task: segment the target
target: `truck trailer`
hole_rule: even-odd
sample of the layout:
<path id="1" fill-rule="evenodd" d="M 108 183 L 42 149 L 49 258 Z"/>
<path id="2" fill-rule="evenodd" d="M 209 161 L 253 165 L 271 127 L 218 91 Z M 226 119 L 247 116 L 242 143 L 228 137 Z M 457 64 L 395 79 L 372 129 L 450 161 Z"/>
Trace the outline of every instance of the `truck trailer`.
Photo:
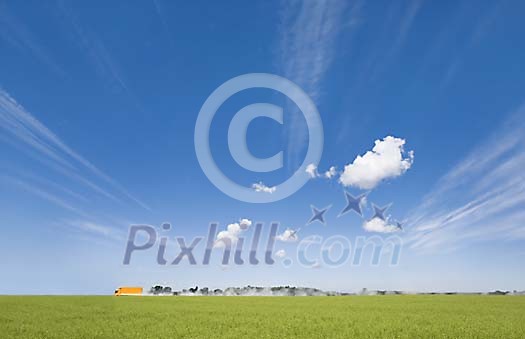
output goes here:
<path id="1" fill-rule="evenodd" d="M 119 288 L 115 290 L 114 295 L 117 296 L 139 296 L 143 294 L 143 288 L 141 287 L 119 287 Z"/>

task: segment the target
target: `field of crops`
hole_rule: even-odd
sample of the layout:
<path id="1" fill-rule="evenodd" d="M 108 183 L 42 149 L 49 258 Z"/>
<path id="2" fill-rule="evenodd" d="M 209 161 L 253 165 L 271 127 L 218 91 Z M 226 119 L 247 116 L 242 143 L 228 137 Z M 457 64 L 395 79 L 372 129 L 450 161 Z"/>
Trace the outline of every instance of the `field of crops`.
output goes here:
<path id="1" fill-rule="evenodd" d="M 53 296 L 29 297 L 0 296 L 0 338 L 153 338 L 160 337 L 183 338 L 308 338 L 520 338 L 525 338 L 525 297 L 509 296 L 389 296 L 333 297 L 108 297 L 57 297 Z"/>

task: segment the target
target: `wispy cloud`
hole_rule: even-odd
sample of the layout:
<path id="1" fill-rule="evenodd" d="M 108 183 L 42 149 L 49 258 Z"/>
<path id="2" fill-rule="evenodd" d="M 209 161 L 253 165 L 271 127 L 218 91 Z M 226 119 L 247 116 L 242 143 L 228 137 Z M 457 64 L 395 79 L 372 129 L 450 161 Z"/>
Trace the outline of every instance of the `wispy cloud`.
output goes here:
<path id="1" fill-rule="evenodd" d="M 102 188 L 86 177 L 83 173 L 88 173 L 109 185 L 113 191 L 114 190 L 125 198 L 133 201 L 142 207 L 149 210 L 149 207 L 126 191 L 122 186 L 72 149 L 67 145 L 56 135 L 18 103 L 6 92 L 0 89 L 0 129 L 2 132 L 2 139 L 7 142 L 20 147 L 46 164 L 54 170 L 66 175 L 100 194 L 117 201 L 121 201 L 115 195 Z"/>
<path id="2" fill-rule="evenodd" d="M 61 196 L 65 197 L 65 199 L 81 203 L 88 203 L 89 201 L 86 195 L 82 193 L 76 192 L 64 185 L 43 176 L 32 173 L 30 171 L 18 168 L 7 168 L 4 166 L 1 171 L 4 172 L 4 179 L 15 178 L 12 173 L 16 173 L 16 178 L 25 183 L 31 183 L 31 185 L 41 187 L 46 191 L 51 192 L 57 192 Z"/>
<path id="3" fill-rule="evenodd" d="M 420 206 L 411 214 L 408 224 L 410 228 L 409 239 L 413 248 L 420 249 L 429 249 L 461 246 L 468 241 L 525 238 L 525 220 L 523 210 L 525 203 L 525 176 L 522 171 L 525 166 L 525 105 L 523 105 L 490 137 L 461 161 L 438 182 L 435 189 L 426 196 Z"/>
<path id="4" fill-rule="evenodd" d="M 322 91 L 322 81 L 336 54 L 336 42 L 338 34 L 342 27 L 354 20 L 360 6 L 360 2 L 356 2 L 352 5 L 345 1 L 334 0 L 336 1 L 284 1 L 281 16 L 282 25 L 280 29 L 280 64 L 285 77 L 295 82 L 305 90 L 314 101 L 318 101 Z M 289 153 L 289 161 L 294 163 L 307 139 L 307 132 L 298 127 L 301 118 L 297 111 L 291 118 L 286 133 L 288 139 Z M 344 17 L 350 12 L 350 17 Z"/>
<path id="5" fill-rule="evenodd" d="M 83 25 L 69 4 L 60 1 L 57 4 L 57 12 L 61 21 L 64 25 L 64 31 L 68 33 L 71 40 L 80 50 L 84 58 L 93 69 L 96 75 L 102 82 L 105 87 L 108 91 L 126 96 L 136 109 L 142 112 L 146 111 L 144 107 L 133 92 L 129 85 L 124 73 L 120 65 L 117 60 L 104 43 L 102 39 L 90 29 Z"/>
<path id="6" fill-rule="evenodd" d="M 363 21 L 377 21 L 378 23 L 373 30 L 362 30 L 367 37 L 360 37 L 370 43 L 364 45 L 360 45 L 359 54 L 355 56 L 354 66 L 352 77 L 348 79 L 350 87 L 344 100 L 344 106 L 348 108 L 348 113 L 343 117 L 336 138 L 338 143 L 347 142 L 355 125 L 362 127 L 368 118 L 360 112 L 353 112 L 353 107 L 357 107 L 360 103 L 362 98 L 368 97 L 372 92 L 378 95 L 377 90 L 385 83 L 391 81 L 387 75 L 392 68 L 402 55 L 404 47 L 409 44 L 412 32 L 414 32 L 415 23 L 425 6 L 425 0 L 412 0 L 410 1 L 392 1 L 382 6 L 379 12 L 375 6 L 364 7 L 362 11 Z M 395 86 L 399 86 L 398 82 Z"/>
<path id="7" fill-rule="evenodd" d="M 370 58 L 368 64 L 370 68 L 363 69 L 364 74 L 368 74 L 369 80 L 377 80 L 380 74 L 387 69 L 396 56 L 402 49 L 405 44 L 415 20 L 423 5 L 424 0 L 413 0 L 406 2 L 391 2 L 391 9 L 388 13 L 385 22 L 384 33 L 383 37 L 386 40 L 378 39 L 378 46 L 375 47 L 374 53 Z"/>
<path id="8" fill-rule="evenodd" d="M 63 227 L 68 227 L 75 230 L 95 236 L 98 236 L 106 239 L 110 239 L 116 241 L 124 241 L 126 238 L 126 233 L 113 227 L 112 227 L 95 222 L 86 220 L 64 220 L 59 224 Z"/>
<path id="9" fill-rule="evenodd" d="M 321 92 L 321 82 L 334 58 L 336 51 L 336 40 L 337 34 L 343 25 L 344 15 L 348 6 L 347 2 L 343 1 L 283 1 L 281 36 L 281 61 L 285 75 L 296 82 L 306 90 L 312 98 L 317 99 Z"/>
<path id="10" fill-rule="evenodd" d="M 105 80 L 110 88 L 120 91 L 127 92 L 128 88 L 120 71 L 116 63 L 101 41 L 88 31 L 82 26 L 72 10 L 64 2 L 58 2 L 57 7 L 60 17 L 68 26 L 66 32 L 70 35 L 72 40 L 82 51 L 84 55 L 94 68 L 97 75 Z"/>
<path id="11" fill-rule="evenodd" d="M 0 4 L 0 38 L 23 53 L 29 54 L 34 57 L 61 77 L 66 77 L 66 72 L 56 62 L 54 58 L 51 55 L 50 51 L 46 48 L 25 23 L 19 20 L 9 7 L 8 2 L 1 1 Z"/>
<path id="12" fill-rule="evenodd" d="M 484 36 L 491 31 L 496 22 L 505 18 L 502 14 L 502 8 L 504 5 L 505 1 L 496 1 L 488 3 L 488 5 L 476 19 L 476 21 L 472 26 L 472 30 L 471 34 L 466 36 L 465 43 L 455 51 L 455 54 L 446 72 L 444 72 L 444 77 L 440 84 L 443 88 L 451 82 L 462 67 L 465 61 L 465 55 L 470 50 L 474 48 L 482 42 Z M 467 10 L 469 16 L 472 15 L 470 6 Z M 482 8 L 485 6 L 479 6 Z"/>
<path id="13" fill-rule="evenodd" d="M 58 207 L 65 209 L 78 215 L 84 217 L 89 217 L 88 213 L 81 209 L 75 206 L 68 201 L 48 191 L 31 184 L 27 182 L 11 176 L 5 175 L 1 175 L 0 179 L 6 183 L 17 186 L 19 188 L 42 199 L 47 201 Z"/>
<path id="14" fill-rule="evenodd" d="M 153 4 L 155 8 L 155 10 L 158 16 L 170 43 L 172 47 L 176 46 L 175 42 L 170 32 L 170 31 L 166 14 L 165 15 L 164 5 L 162 0 L 153 0 Z"/>

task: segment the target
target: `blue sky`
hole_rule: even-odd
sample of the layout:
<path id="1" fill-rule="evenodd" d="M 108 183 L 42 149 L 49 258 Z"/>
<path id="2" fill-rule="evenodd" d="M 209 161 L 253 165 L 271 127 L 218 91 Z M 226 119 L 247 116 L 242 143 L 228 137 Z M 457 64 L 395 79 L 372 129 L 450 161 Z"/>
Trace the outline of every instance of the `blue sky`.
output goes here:
<path id="1" fill-rule="evenodd" d="M 367 288 L 414 290 L 458 290 L 525 289 L 521 263 L 525 255 L 524 194 L 525 77 L 522 15 L 524 4 L 519 1 L 445 1 L 369 2 L 361 1 L 193 3 L 157 0 L 137 2 L 0 2 L 0 212 L 2 218 L 0 244 L 0 293 L 110 293 L 118 285 L 169 284 L 178 289 L 194 285 L 215 287 L 288 284 L 351 291 Z M 302 88 L 317 106 L 324 128 L 324 146 L 317 176 L 293 195 L 275 203 L 253 204 L 232 199 L 214 186 L 203 173 L 195 154 L 194 131 L 198 113 L 208 96 L 225 81 L 246 73 L 271 73 L 287 78 Z M 353 241 L 359 236 L 398 237 L 403 241 L 401 260 L 395 267 L 383 264 L 337 267 L 284 267 L 280 259 L 275 266 L 221 266 L 217 259 L 209 266 L 157 266 L 155 249 L 138 253 L 130 266 L 122 265 L 129 224 L 172 225 L 170 247 L 172 258 L 177 254 L 176 236 L 191 238 L 207 233 L 209 222 L 219 222 L 221 230 L 243 218 L 265 223 L 264 234 L 273 220 L 281 223 L 280 234 L 287 228 L 298 230 L 299 241 L 315 234 L 325 238 L 339 234 Z M 252 89 L 231 96 L 218 111 L 209 134 L 214 159 L 226 176 L 247 187 L 260 182 L 273 188 L 299 170 L 308 142 L 306 124 L 297 108 L 283 95 L 267 89 Z M 248 128 L 247 145 L 252 154 L 263 159 L 283 150 L 284 167 L 271 173 L 254 173 L 241 168 L 229 154 L 227 138 L 228 125 L 237 111 L 254 102 L 268 102 L 285 108 L 283 126 L 268 119 L 255 119 Z M 403 231 L 388 233 L 373 231 L 365 225 L 373 215 L 372 204 L 389 205 L 390 223 L 402 221 Z M 373 153 L 374 142 L 392 136 L 406 143 L 398 161 Z M 363 219 L 353 212 L 337 217 L 345 205 L 345 189 L 355 196 L 368 192 Z M 371 172 L 356 165 L 341 183 L 341 173 L 360 156 L 381 170 L 371 188 L 362 183 Z M 310 204 L 320 207 L 333 205 L 326 213 L 326 224 L 305 224 L 311 216 Z M 299 242 L 277 242 L 276 247 L 292 259 Z M 337 173 L 329 180 L 321 175 L 334 165 Z M 242 234 L 249 239 L 254 231 L 251 227 Z"/>

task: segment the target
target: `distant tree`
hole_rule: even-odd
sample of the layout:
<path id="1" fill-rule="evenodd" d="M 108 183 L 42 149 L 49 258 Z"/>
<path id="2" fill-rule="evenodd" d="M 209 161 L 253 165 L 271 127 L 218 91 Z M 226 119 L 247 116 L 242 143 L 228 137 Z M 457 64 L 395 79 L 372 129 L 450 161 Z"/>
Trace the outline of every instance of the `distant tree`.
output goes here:
<path id="1" fill-rule="evenodd" d="M 495 290 L 497 291 L 489 292 L 489 295 L 506 295 L 510 292 L 506 291 L 505 291 Z"/>
<path id="2" fill-rule="evenodd" d="M 167 294 L 173 293 L 172 292 L 172 288 L 168 286 L 165 286 L 162 291 L 162 293 Z"/>
<path id="3" fill-rule="evenodd" d="M 156 285 L 152 287 L 151 286 L 150 292 L 151 294 L 155 294 L 156 295 L 162 293 L 162 292 L 164 288 L 164 287 L 160 285 Z"/>

